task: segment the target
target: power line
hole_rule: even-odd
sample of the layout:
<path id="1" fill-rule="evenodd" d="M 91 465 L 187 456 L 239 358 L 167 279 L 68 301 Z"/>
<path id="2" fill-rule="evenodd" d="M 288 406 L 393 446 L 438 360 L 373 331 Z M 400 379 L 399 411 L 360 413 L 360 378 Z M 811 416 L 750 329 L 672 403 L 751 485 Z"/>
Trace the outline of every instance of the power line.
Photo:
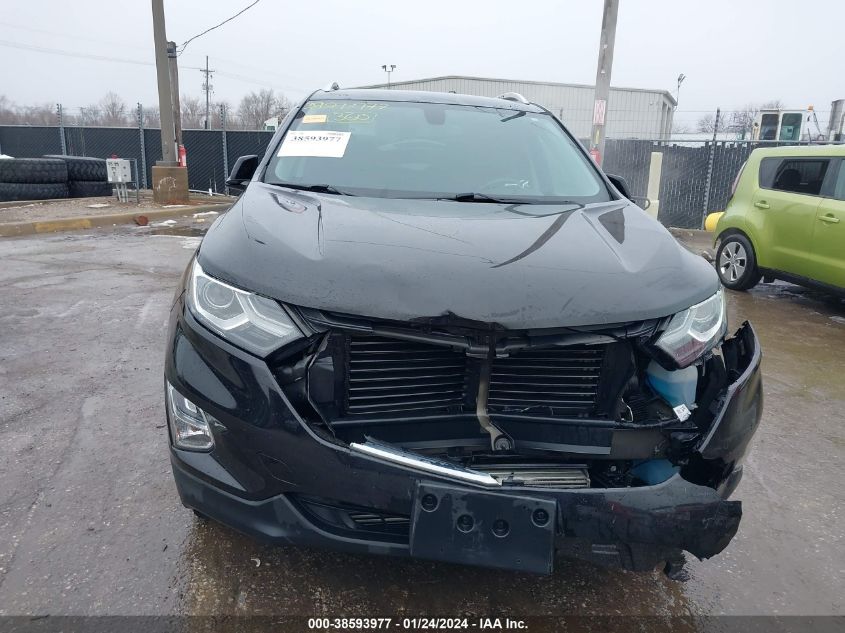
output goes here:
<path id="1" fill-rule="evenodd" d="M 38 46 L 5 40 L 0 40 L 0 46 L 3 46 L 31 51 L 93 60 L 140 65 L 153 66 L 152 62 L 100 55 L 81 53 L 52 48 Z M 198 67 L 193 69 L 200 69 Z"/>
<path id="2" fill-rule="evenodd" d="M 180 55 L 182 53 L 190 42 L 208 33 L 233 20 L 260 2 L 260 0 L 254 0 L 252 3 L 234 15 L 221 22 L 190 38 L 183 43 L 180 51 Z"/>
<path id="3" fill-rule="evenodd" d="M 99 55 L 82 53 L 53 48 L 37 46 L 4 40 L 0 40 L 0 46 L 37 52 L 98 61 L 147 66 L 154 66 L 153 62 Z M 283 89 L 298 92 L 307 92 L 303 88 L 281 84 L 277 82 L 257 79 L 230 72 L 217 70 L 217 75 L 256 85 L 268 87 L 277 86 Z M 204 71 L 205 67 L 180 65 L 185 69 Z M 259 69 L 254 69 L 263 72 Z"/>
<path id="4" fill-rule="evenodd" d="M 153 65 L 152 63 L 138 60 L 122 60 L 111 57 L 97 56 L 88 56 L 84 53 L 77 53 L 55 49 L 47 49 L 38 47 L 32 48 L 32 45 L 13 42 L 5 42 L 0 44 L 16 48 L 23 48 L 27 50 L 36 50 L 40 52 L 80 57 L 102 61 L 119 61 L 140 65 Z M 126 47 L 126 44 L 97 38 L 91 38 L 15 24 L 0 20 L 0 25 L 32 32 L 113 46 L 118 45 Z M 272 75 L 287 80 L 294 77 L 282 73 L 244 64 L 230 59 L 220 57 L 215 55 L 214 58 L 219 62 L 267 75 Z M 302 88 L 244 77 L 235 73 L 225 73 L 221 71 L 220 74 L 238 80 L 259 85 L 267 85 L 274 83 L 287 90 L 306 92 Z M 196 70 L 204 70 L 199 66 L 191 66 L 180 64 L 181 68 Z M 134 49 L 148 51 L 148 47 L 130 46 Z"/>
<path id="5" fill-rule="evenodd" d="M 65 33 L 16 24 L 4 21 L 0 21 L 0 26 L 7 27 L 17 30 L 23 30 L 35 33 L 39 33 L 54 36 L 99 44 L 103 44 L 111 46 L 119 46 L 123 48 L 132 48 L 138 50 L 143 50 L 147 51 L 149 47 L 143 47 L 135 45 L 129 45 L 124 42 L 119 42 L 111 40 L 107 40 L 76 35 L 69 33 Z"/>
<path id="6" fill-rule="evenodd" d="M 286 81 L 297 78 L 295 76 L 281 73 L 276 70 L 270 70 L 252 65 L 247 65 L 227 58 L 223 58 L 215 54 L 210 57 L 220 64 L 221 61 L 224 65 L 238 67 L 250 71 L 259 73 L 262 75 L 271 75 Z M 188 57 L 199 54 L 189 53 Z"/>

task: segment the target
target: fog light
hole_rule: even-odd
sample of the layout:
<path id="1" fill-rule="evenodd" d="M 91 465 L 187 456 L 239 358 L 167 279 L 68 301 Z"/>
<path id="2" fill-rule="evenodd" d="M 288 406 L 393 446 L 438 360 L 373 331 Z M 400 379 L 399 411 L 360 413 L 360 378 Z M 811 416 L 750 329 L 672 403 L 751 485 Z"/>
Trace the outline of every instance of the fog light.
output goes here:
<path id="1" fill-rule="evenodd" d="M 171 384 L 167 381 L 166 392 L 166 397 L 169 414 L 169 424 L 174 445 L 180 449 L 198 451 L 207 451 L 213 448 L 214 443 L 210 430 L 209 421 L 215 419 L 205 412 L 174 389 Z"/>

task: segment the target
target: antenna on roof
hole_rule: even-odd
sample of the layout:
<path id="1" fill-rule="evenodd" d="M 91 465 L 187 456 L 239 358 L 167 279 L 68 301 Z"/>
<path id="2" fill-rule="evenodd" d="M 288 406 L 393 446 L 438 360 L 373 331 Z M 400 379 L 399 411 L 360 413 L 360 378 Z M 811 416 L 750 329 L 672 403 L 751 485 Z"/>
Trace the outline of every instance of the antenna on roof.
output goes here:
<path id="1" fill-rule="evenodd" d="M 339 90 L 339 86 L 337 82 L 332 82 L 331 84 L 327 84 L 323 89 L 323 91 L 327 92 L 331 91 L 335 91 Z"/>
<path id="2" fill-rule="evenodd" d="M 522 103 L 526 105 L 530 103 L 524 96 L 519 93 L 513 92 L 508 92 L 498 96 L 498 98 L 517 102 Z"/>

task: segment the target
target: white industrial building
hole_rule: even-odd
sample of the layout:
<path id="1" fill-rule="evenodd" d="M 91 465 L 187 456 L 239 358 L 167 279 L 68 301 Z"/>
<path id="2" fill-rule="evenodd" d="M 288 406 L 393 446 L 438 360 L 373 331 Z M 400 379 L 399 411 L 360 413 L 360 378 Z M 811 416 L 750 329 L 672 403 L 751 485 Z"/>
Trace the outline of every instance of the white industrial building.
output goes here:
<path id="1" fill-rule="evenodd" d="M 589 85 L 501 79 L 452 75 L 408 81 L 392 82 L 389 87 L 397 89 L 446 92 L 495 97 L 507 92 L 516 92 L 545 107 L 557 115 L 577 138 L 586 139 L 590 137 L 594 107 L 594 87 Z M 614 138 L 666 139 L 670 136 L 674 110 L 677 103 L 669 91 L 611 87 L 606 120 L 606 137 Z M 387 83 L 363 87 L 372 88 L 387 88 Z"/>

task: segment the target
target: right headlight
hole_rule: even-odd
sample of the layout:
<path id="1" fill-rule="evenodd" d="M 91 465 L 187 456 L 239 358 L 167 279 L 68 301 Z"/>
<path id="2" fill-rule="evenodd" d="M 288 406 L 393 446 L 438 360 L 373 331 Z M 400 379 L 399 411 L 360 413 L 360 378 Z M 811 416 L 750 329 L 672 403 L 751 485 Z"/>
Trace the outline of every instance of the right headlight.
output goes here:
<path id="1" fill-rule="evenodd" d="M 655 346 L 664 352 L 681 368 L 687 367 L 720 343 L 727 331 L 727 317 L 723 290 L 721 288 L 718 292 L 706 300 L 674 315 L 665 330 L 656 341 Z"/>
<path id="2" fill-rule="evenodd" d="M 206 274 L 198 262 L 194 259 L 187 291 L 187 305 L 196 318 L 207 327 L 228 341 L 256 355 L 263 357 L 282 346 L 303 336 L 281 305 L 275 301 L 231 286 Z"/>

